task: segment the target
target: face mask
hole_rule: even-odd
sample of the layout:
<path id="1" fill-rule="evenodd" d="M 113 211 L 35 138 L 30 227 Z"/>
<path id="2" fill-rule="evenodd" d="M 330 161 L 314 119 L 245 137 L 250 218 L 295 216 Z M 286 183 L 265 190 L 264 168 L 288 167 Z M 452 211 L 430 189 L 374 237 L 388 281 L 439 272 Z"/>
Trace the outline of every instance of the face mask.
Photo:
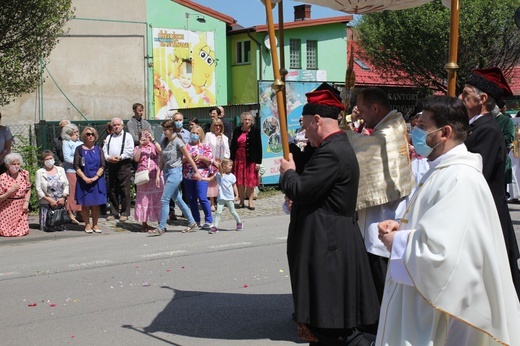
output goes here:
<path id="1" fill-rule="evenodd" d="M 183 127 L 183 122 L 181 121 L 176 121 L 174 122 L 176 127 L 177 129 L 178 127 L 178 129 Z"/>
<path id="2" fill-rule="evenodd" d="M 199 137 L 200 138 L 198 134 L 190 134 L 190 136 L 191 142 L 195 142 L 194 143 L 199 141 Z"/>
<path id="3" fill-rule="evenodd" d="M 428 133 L 428 132 L 422 129 L 415 127 L 411 132 L 412 139 L 412 143 L 416 152 L 420 155 L 424 157 L 428 157 L 430 155 L 434 148 L 438 146 L 440 142 L 434 147 L 429 147 L 426 143 L 427 136 L 430 134 L 440 130 L 440 128 Z"/>
<path id="4" fill-rule="evenodd" d="M 54 166 L 55 162 L 55 160 L 53 159 L 49 159 L 51 160 L 46 160 L 44 163 L 46 167 L 50 168 Z"/>
<path id="5" fill-rule="evenodd" d="M 18 166 L 9 166 L 9 171 L 14 174 L 15 173 L 17 173 L 20 169 L 20 167 Z"/>

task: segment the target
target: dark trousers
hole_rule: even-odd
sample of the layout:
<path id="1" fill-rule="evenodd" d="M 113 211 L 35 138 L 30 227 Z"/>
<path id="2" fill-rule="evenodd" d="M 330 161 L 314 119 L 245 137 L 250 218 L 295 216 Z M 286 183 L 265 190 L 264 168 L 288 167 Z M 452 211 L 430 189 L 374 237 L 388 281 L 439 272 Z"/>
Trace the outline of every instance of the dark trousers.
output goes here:
<path id="1" fill-rule="evenodd" d="M 379 256 L 369 253 L 368 252 L 368 256 L 372 274 L 376 290 L 380 304 L 382 300 L 388 264 L 388 258 Z"/>
<path id="2" fill-rule="evenodd" d="M 115 218 L 119 215 L 124 216 L 129 216 L 131 207 L 131 194 L 130 190 L 131 178 L 131 160 L 127 159 L 117 163 L 107 163 L 109 179 L 109 200 L 111 208 L 111 213 Z"/>

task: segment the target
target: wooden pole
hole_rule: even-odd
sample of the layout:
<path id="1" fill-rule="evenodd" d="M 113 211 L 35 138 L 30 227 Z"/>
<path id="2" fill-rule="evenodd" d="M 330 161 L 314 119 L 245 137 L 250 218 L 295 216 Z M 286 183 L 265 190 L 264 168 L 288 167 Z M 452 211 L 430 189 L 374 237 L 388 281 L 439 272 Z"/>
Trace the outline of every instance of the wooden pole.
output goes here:
<path id="1" fill-rule="evenodd" d="M 271 49 L 271 54 L 274 77 L 274 81 L 271 88 L 276 92 L 278 114 L 283 151 L 283 155 L 284 159 L 288 160 L 289 156 L 288 134 L 286 116 L 286 108 L 284 102 L 283 92 L 285 85 L 281 78 L 277 49 L 276 45 L 275 34 L 272 10 L 272 0 L 265 0 L 266 15 L 267 21 L 269 38 Z M 284 47 L 279 48 L 284 50 Z"/>
<path id="2" fill-rule="evenodd" d="M 451 0 L 451 22 L 450 31 L 449 54 L 449 60 L 445 67 L 445 68 L 448 73 L 448 96 L 456 97 L 456 83 L 457 71 L 459 67 L 457 63 L 458 48 L 459 30 L 460 0 Z"/>

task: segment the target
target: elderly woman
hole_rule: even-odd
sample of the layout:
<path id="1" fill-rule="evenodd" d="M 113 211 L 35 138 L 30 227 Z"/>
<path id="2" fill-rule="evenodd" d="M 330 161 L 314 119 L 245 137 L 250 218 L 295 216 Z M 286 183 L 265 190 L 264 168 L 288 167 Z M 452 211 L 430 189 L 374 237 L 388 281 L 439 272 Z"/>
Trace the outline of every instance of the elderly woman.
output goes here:
<path id="1" fill-rule="evenodd" d="M 74 213 L 81 211 L 81 206 L 78 205 L 75 200 L 75 188 L 77 179 L 73 161 L 74 161 L 74 154 L 77 147 L 84 143 L 79 138 L 79 130 L 77 126 L 73 124 L 68 124 L 63 127 L 61 136 L 63 140 L 63 154 L 64 160 L 63 164 L 70 187 L 70 196 L 67 200 L 66 208 L 73 223 L 80 224 L 76 218 Z"/>
<path id="2" fill-rule="evenodd" d="M 136 186 L 136 191 L 134 215 L 135 219 L 141 222 L 141 232 L 148 232 L 148 222 L 156 222 L 160 221 L 161 215 L 161 205 L 155 202 L 161 199 L 164 183 L 159 165 L 160 155 L 162 151 L 160 143 L 156 142 L 149 130 L 143 129 L 139 133 L 140 144 L 134 148 L 134 161 L 138 163 L 136 173 L 141 171 L 148 170 L 150 180 L 142 185 Z"/>
<path id="3" fill-rule="evenodd" d="M 82 217 L 85 223 L 85 233 L 100 233 L 102 232 L 98 225 L 99 215 L 99 205 L 106 203 L 106 187 L 104 175 L 105 165 L 105 158 L 101 148 L 94 144 L 99 137 L 97 131 L 92 127 L 86 127 L 82 132 L 81 137 L 84 143 L 76 148 L 74 155 L 74 166 L 78 178 L 75 187 L 75 196 L 77 204 L 82 206 Z M 90 210 L 92 214 L 92 224 L 90 223 L 89 216 Z"/>
<path id="4" fill-rule="evenodd" d="M 233 172 L 236 177 L 240 203 L 238 208 L 244 208 L 245 193 L 247 193 L 248 199 L 248 209 L 255 210 L 253 199 L 254 188 L 259 185 L 259 171 L 262 160 L 262 146 L 260 132 L 254 125 L 254 118 L 250 112 L 243 112 L 240 116 L 241 126 L 236 127 L 233 132 L 232 139 L 230 146 L 230 158 L 234 163 L 233 168 Z"/>
<path id="5" fill-rule="evenodd" d="M 35 185 L 40 207 L 40 230 L 45 231 L 50 231 L 65 230 L 65 225 L 57 226 L 50 228 L 46 226 L 47 213 L 50 207 L 58 207 L 65 206 L 67 197 L 69 194 L 69 183 L 64 168 L 55 165 L 55 160 L 52 151 L 48 150 L 43 151 L 41 156 L 44 167 L 39 169 L 36 173 L 35 180 Z"/>
<path id="6" fill-rule="evenodd" d="M 204 181 L 198 179 L 193 168 L 187 159 L 187 157 L 183 157 L 184 166 L 183 173 L 183 181 L 185 185 L 189 200 L 189 204 L 191 212 L 196 222 L 200 225 L 201 219 L 198 204 L 199 202 L 205 215 L 205 223 L 200 227 L 208 231 L 213 225 L 213 218 L 211 213 L 210 204 L 207 198 L 208 182 Z M 190 132 L 190 143 L 186 145 L 186 149 L 196 165 L 199 175 L 203 178 L 207 178 L 209 174 L 209 169 L 213 161 L 213 155 L 210 146 L 204 143 L 204 130 L 200 127 L 195 125 Z"/>
<path id="7" fill-rule="evenodd" d="M 220 167 L 220 163 L 223 158 L 230 158 L 229 142 L 228 137 L 223 133 L 224 127 L 222 120 L 217 118 L 211 122 L 210 132 L 206 133 L 204 143 L 209 144 L 213 155 L 213 165 L 210 169 L 210 173 L 216 173 L 216 170 Z M 207 197 L 210 199 L 211 207 L 211 212 L 215 211 L 215 201 L 218 194 L 218 185 L 216 180 L 212 180 L 208 185 Z"/>
<path id="8" fill-rule="evenodd" d="M 28 216 L 30 195 L 31 191 L 31 184 L 29 180 L 29 172 L 20 168 L 23 163 L 21 155 L 17 153 L 11 153 L 5 156 L 5 163 L 8 171 L 0 175 L 0 236 L 12 237 L 28 235 L 29 231 Z"/>

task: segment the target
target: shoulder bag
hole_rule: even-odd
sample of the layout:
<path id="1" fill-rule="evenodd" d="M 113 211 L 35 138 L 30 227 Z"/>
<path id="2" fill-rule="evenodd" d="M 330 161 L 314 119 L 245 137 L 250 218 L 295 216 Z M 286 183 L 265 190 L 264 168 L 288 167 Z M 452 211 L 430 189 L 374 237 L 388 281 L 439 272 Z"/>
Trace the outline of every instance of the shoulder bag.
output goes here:
<path id="1" fill-rule="evenodd" d="M 148 160 L 147 169 L 140 171 L 139 171 L 135 173 L 134 182 L 135 185 L 138 186 L 148 183 L 150 181 L 149 170 L 150 161 L 151 151 Z"/>

